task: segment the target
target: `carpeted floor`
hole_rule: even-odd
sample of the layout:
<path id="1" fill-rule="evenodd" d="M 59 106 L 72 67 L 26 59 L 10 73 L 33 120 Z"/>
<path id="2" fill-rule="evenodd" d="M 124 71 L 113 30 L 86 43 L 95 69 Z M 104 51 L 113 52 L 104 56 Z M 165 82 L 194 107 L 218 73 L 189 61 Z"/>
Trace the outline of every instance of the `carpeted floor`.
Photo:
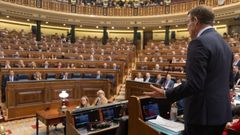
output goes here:
<path id="1" fill-rule="evenodd" d="M 5 127 L 6 131 L 6 135 L 36 135 L 36 121 L 35 116 L 34 118 L 30 118 L 24 119 L 19 120 L 11 121 L 0 123 L 0 127 L 1 126 Z M 64 134 L 63 125 L 59 123 L 55 129 L 55 126 L 51 126 L 50 129 L 50 135 L 62 135 Z M 45 135 L 46 133 L 46 127 L 43 123 L 39 122 L 39 135 Z"/>

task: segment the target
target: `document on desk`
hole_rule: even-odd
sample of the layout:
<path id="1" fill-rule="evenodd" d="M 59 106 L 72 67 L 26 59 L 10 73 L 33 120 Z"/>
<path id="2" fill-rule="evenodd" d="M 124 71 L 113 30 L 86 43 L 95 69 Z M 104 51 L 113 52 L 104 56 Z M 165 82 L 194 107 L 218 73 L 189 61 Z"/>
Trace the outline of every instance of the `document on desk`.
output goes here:
<path id="1" fill-rule="evenodd" d="M 184 129 L 184 124 L 177 122 L 172 121 L 165 119 L 160 116 L 156 116 L 158 117 L 155 119 L 149 120 L 147 123 L 151 126 L 158 131 L 162 132 L 168 135 L 181 135 L 181 134 Z"/>

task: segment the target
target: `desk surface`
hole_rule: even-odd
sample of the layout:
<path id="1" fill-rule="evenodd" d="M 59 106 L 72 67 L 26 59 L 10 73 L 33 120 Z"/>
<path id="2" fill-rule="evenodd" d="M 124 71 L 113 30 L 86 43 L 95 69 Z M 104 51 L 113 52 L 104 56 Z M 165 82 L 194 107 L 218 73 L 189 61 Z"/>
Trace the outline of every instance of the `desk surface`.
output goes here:
<path id="1" fill-rule="evenodd" d="M 48 110 L 42 110 L 37 112 L 37 115 L 45 119 L 52 119 L 64 117 L 66 116 L 64 112 L 60 112 L 60 110 L 56 109 L 52 109 Z"/>

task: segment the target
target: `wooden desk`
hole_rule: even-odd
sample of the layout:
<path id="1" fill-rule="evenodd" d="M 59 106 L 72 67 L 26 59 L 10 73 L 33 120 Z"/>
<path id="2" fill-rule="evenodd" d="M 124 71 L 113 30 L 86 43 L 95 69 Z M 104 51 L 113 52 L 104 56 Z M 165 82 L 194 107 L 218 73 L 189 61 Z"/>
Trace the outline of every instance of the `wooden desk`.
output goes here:
<path id="1" fill-rule="evenodd" d="M 53 109 L 54 108 L 59 108 L 60 104 L 60 99 L 58 95 L 62 90 L 66 90 L 69 94 L 68 100 L 70 105 L 75 106 L 73 105 L 78 105 L 82 96 L 88 96 L 90 103 L 92 103 L 96 97 L 96 93 L 100 88 L 104 91 L 107 98 L 110 98 L 110 90 L 112 86 L 111 81 L 102 79 L 101 80 L 91 79 L 77 79 L 75 80 L 56 80 L 36 81 L 14 82 L 8 82 L 6 90 L 7 98 L 6 103 L 8 114 L 8 120 L 13 119 L 28 117 L 34 116 L 38 110 L 43 110 L 49 108 Z"/>
<path id="2" fill-rule="evenodd" d="M 46 110 L 44 110 L 36 112 L 36 135 L 38 135 L 39 129 L 39 120 L 45 124 L 46 126 L 46 134 L 49 135 L 49 126 L 52 125 L 56 125 L 60 123 L 65 123 L 65 119 L 66 117 L 65 113 L 61 112 L 57 109 L 51 109 L 49 110 L 44 111 Z M 66 129 L 64 125 L 64 134 L 66 133 Z"/>

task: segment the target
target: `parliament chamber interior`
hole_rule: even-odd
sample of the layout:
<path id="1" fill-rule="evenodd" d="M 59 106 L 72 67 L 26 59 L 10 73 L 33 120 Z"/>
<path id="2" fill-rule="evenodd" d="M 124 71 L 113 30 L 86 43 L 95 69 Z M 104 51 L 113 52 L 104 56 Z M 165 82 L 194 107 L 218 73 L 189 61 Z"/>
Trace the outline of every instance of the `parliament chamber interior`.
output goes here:
<path id="1" fill-rule="evenodd" d="M 171 132 L 165 129 L 159 128 L 148 122 L 160 116 L 170 123 L 174 121 L 173 125 L 178 125 L 179 131 L 184 121 L 184 109 L 183 100 L 172 103 L 164 99 L 155 99 L 144 96 L 144 92 L 151 91 L 149 84 L 168 90 L 187 82 L 185 69 L 188 53 L 188 45 L 191 40 L 187 27 L 187 21 L 188 11 L 197 6 L 204 5 L 211 7 L 215 15 L 214 28 L 223 38 L 231 49 L 234 55 L 233 65 L 234 81 L 234 90 L 229 91 L 233 108 L 240 105 L 240 10 L 240 0 L 0 0 L 0 80 L 1 86 L 0 97 L 0 135 L 7 135 L 116 135 L 181 135 L 182 131 Z M 237 131 L 234 127 L 226 127 L 226 135 L 240 135 L 240 123 Z M 240 107 L 233 117 L 240 122 Z"/>

